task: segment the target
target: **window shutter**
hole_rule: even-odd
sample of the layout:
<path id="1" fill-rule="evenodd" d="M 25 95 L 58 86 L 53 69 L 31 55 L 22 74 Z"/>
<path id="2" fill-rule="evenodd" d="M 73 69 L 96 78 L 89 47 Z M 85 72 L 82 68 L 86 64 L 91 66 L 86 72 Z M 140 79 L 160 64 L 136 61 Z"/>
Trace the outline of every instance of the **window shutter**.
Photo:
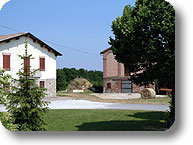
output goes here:
<path id="1" fill-rule="evenodd" d="M 3 69 L 6 70 L 10 70 L 10 55 L 3 55 Z"/>
<path id="2" fill-rule="evenodd" d="M 29 57 L 25 57 L 24 60 L 24 71 L 28 76 L 30 72 L 30 61 Z"/>
<path id="3" fill-rule="evenodd" d="M 41 71 L 45 71 L 45 58 L 40 58 L 40 69 Z"/>

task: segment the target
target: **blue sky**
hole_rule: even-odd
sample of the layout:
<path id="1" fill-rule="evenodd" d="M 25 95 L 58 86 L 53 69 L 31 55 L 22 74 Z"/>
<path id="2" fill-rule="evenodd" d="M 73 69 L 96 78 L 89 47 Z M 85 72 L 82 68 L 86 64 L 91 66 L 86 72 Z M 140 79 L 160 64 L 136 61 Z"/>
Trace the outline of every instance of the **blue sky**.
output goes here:
<path id="1" fill-rule="evenodd" d="M 113 36 L 111 29 L 111 25 L 113 20 L 117 17 L 122 15 L 123 10 L 124 6 L 129 4 L 134 5 L 135 0 L 54 0 L 12 0 L 4 5 L 0 13 L 0 24 L 14 29 L 23 32 L 30 32 L 34 35 L 42 40 L 47 40 L 76 49 L 96 54 L 100 54 L 101 51 L 109 47 L 108 41 L 110 36 Z M 92 55 L 71 50 L 45 42 L 64 55 L 57 58 L 57 68 L 61 68 L 65 67 L 70 68 L 74 68 L 78 69 L 83 68 L 89 70 L 102 70 L 102 56 L 98 55 Z M 0 35 L 14 33 L 16 32 L 0 27 Z"/>

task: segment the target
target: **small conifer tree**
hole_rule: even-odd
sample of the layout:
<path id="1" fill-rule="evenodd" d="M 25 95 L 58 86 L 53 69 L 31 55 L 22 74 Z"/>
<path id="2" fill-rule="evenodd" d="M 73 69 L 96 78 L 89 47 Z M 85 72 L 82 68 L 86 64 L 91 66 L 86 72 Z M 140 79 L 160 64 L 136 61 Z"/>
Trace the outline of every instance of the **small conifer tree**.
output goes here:
<path id="1" fill-rule="evenodd" d="M 14 124 L 19 124 L 19 130 L 22 131 L 41 131 L 46 130 L 46 124 L 44 118 L 44 114 L 50 109 L 46 106 L 48 106 L 48 102 L 42 100 L 45 98 L 45 89 L 38 86 L 37 81 L 38 80 L 34 77 L 37 72 L 39 69 L 33 71 L 30 69 L 31 67 L 29 63 L 22 63 L 23 67 L 22 68 L 17 74 L 19 78 L 17 79 L 13 79 L 12 82 L 13 85 L 9 88 L 11 88 L 10 92 L 7 97 L 8 101 L 7 107 L 8 111 L 8 112 L 12 113 L 15 120 Z M 28 55 L 27 44 L 27 42 L 25 42 L 25 55 L 23 56 L 19 55 L 19 56 L 23 61 L 24 62 L 29 62 L 32 58 L 33 60 L 32 55 Z"/>
<path id="2" fill-rule="evenodd" d="M 8 80 L 12 77 L 4 73 L 5 72 L 4 70 L 0 70 L 0 104 L 4 105 L 5 107 L 6 105 L 6 96 L 7 96 L 9 92 L 6 91 L 9 89 L 9 82 Z M 0 112 L 0 120 L 3 126 L 9 130 L 12 131 L 17 131 L 18 129 L 18 125 L 13 123 L 15 122 L 13 121 L 15 121 L 11 113 L 5 112 Z"/>
<path id="3" fill-rule="evenodd" d="M 6 95 L 5 86 L 6 85 L 10 84 L 8 82 L 9 76 L 7 75 L 5 75 L 4 70 L 0 70 L 0 104 L 3 104 L 4 106 L 5 102 L 5 97 L 4 96 Z"/>

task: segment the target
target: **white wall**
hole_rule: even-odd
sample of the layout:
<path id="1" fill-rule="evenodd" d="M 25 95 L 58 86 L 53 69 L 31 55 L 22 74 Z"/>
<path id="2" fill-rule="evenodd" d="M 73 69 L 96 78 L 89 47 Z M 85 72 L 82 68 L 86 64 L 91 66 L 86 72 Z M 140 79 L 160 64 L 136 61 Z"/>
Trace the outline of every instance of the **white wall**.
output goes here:
<path id="1" fill-rule="evenodd" d="M 0 43 L 0 67 L 2 70 L 3 66 L 3 53 L 6 53 L 11 54 L 10 59 L 10 71 L 6 71 L 6 73 L 11 75 L 13 78 L 17 78 L 16 73 L 24 66 L 20 65 L 24 62 L 23 61 L 18 55 L 22 55 L 22 57 L 25 53 L 25 50 L 24 43 L 26 39 L 28 43 L 28 54 L 33 54 L 31 55 L 35 58 L 30 60 L 31 69 L 38 69 L 39 67 L 39 58 L 41 57 L 45 57 L 45 71 L 41 71 L 41 78 L 39 79 L 56 79 L 56 57 L 54 53 L 47 51 L 49 50 L 44 47 L 41 47 L 39 43 L 33 41 L 31 38 L 27 37 L 20 37 L 19 41 L 14 39 L 7 43 L 6 42 L 2 43 Z"/>

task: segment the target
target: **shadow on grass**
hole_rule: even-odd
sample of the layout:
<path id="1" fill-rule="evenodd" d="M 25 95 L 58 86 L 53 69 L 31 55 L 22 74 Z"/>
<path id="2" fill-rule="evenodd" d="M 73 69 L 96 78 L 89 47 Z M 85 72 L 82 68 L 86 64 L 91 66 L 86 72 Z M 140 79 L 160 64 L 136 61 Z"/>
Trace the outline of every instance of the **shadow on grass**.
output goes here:
<path id="1" fill-rule="evenodd" d="M 109 121 L 95 122 L 83 123 L 82 125 L 76 126 L 78 129 L 78 131 L 163 131 L 167 129 L 166 119 L 166 115 L 167 116 L 165 112 L 140 112 L 132 115 L 128 115 L 129 119 L 127 120 L 113 120 Z"/>

